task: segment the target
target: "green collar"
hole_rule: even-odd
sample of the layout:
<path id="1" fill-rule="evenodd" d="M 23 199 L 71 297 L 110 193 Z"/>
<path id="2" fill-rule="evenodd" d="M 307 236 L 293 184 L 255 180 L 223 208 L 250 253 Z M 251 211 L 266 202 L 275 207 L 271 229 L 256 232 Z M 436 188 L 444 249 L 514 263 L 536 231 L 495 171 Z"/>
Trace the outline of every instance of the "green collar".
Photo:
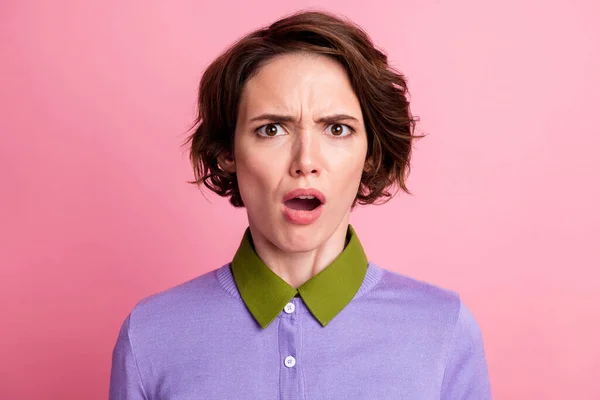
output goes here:
<path id="1" fill-rule="evenodd" d="M 348 224 L 347 239 L 348 243 L 335 260 L 325 268 L 296 289 L 290 285 L 269 268 L 259 257 L 255 251 L 249 227 L 245 232 L 240 245 L 231 263 L 231 269 L 240 294 L 248 309 L 263 329 L 267 327 L 279 314 L 287 303 L 298 293 L 302 298 L 312 315 L 320 322 L 322 326 L 326 326 L 354 297 L 361 285 L 366 274 L 368 261 L 361 244 L 352 226 Z"/>

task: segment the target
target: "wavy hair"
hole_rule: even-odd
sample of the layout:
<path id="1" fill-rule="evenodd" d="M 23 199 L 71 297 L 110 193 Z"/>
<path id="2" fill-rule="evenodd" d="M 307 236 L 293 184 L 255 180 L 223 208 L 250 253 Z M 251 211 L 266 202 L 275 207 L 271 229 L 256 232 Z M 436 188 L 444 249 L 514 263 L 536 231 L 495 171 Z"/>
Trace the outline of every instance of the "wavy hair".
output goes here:
<path id="1" fill-rule="evenodd" d="M 228 197 L 231 204 L 236 207 L 244 206 L 239 190 L 235 173 L 231 174 L 219 167 L 218 160 L 221 155 L 233 155 L 233 145 L 240 97 L 245 83 L 269 60 L 276 56 L 299 52 L 309 52 L 327 56 L 337 60 L 347 71 L 352 87 L 360 103 L 368 138 L 368 150 L 358 192 L 352 206 L 359 204 L 384 203 L 396 194 L 389 192 L 391 188 L 399 188 L 410 194 L 406 182 L 410 169 L 410 160 L 413 139 L 423 137 L 415 134 L 415 127 L 418 117 L 413 117 L 410 111 L 406 78 L 389 65 L 386 54 L 376 48 L 365 31 L 348 19 L 321 11 L 300 11 L 280 19 L 268 26 L 254 31 L 241 38 L 216 58 L 206 69 L 200 81 L 198 93 L 198 113 L 191 133 L 186 139 L 184 145 L 190 145 L 189 156 L 194 169 L 195 180 L 188 182 L 199 186 L 204 185 L 221 196 Z"/>

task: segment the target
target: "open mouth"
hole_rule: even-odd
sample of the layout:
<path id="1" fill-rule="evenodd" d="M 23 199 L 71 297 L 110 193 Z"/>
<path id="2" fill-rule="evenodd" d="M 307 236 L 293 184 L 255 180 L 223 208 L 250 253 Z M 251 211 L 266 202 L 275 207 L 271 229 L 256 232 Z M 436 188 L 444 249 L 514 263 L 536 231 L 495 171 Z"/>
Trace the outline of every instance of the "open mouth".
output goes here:
<path id="1" fill-rule="evenodd" d="M 321 201 L 317 198 L 313 196 L 297 196 L 283 203 L 288 207 L 295 210 L 304 210 L 311 211 L 315 209 L 321 205 Z"/>

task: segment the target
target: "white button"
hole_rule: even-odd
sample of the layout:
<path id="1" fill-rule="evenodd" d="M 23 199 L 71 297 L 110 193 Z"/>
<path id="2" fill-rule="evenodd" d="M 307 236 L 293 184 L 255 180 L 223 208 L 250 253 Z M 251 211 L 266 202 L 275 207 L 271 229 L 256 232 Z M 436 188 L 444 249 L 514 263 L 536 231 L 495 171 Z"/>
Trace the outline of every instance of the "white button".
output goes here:
<path id="1" fill-rule="evenodd" d="M 286 366 L 290 368 L 293 367 L 296 363 L 296 361 L 294 357 L 293 356 L 290 356 L 286 357 L 284 362 Z"/>
<path id="2" fill-rule="evenodd" d="M 290 302 L 291 303 L 286 304 L 285 308 L 284 306 L 284 311 L 289 314 L 294 312 L 295 308 L 295 306 L 294 304 Z"/>

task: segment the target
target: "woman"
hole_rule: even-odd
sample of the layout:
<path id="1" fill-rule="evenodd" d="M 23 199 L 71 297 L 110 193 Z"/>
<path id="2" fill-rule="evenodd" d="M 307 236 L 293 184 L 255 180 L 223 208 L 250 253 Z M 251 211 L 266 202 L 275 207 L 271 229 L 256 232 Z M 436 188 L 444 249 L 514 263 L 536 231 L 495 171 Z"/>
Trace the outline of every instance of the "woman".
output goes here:
<path id="1" fill-rule="evenodd" d="M 286 17 L 241 39 L 210 65 L 200 81 L 198 125 L 189 139 L 196 181 L 229 198 L 232 206 L 247 208 L 248 226 L 232 262 L 189 281 L 139 301 L 123 323 L 113 352 L 110 399 L 487 399 L 491 397 L 484 351 L 479 326 L 457 293 L 383 269 L 369 261 L 348 218 L 356 203 L 367 204 L 391 197 L 387 189 L 395 185 L 405 191 L 415 120 L 410 114 L 405 77 L 389 68 L 387 60 L 360 28 L 350 22 L 322 12 L 302 12 Z"/>

